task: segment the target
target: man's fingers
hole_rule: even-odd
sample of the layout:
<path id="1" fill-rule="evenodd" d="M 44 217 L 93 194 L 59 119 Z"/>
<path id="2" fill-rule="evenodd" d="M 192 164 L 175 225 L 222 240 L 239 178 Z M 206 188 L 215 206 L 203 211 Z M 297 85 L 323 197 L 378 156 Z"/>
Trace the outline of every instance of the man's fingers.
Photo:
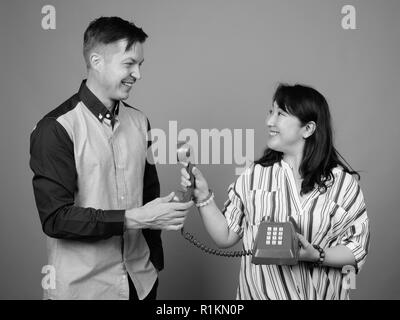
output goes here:
<path id="1" fill-rule="evenodd" d="M 169 202 L 174 198 L 175 194 L 176 193 L 172 192 L 170 194 L 164 197 L 161 197 L 159 198 L 161 203 L 167 203 Z"/>
<path id="2" fill-rule="evenodd" d="M 178 218 L 179 217 L 172 218 L 174 219 L 168 219 L 170 220 L 163 222 L 165 223 L 160 224 L 159 229 L 170 230 L 180 230 L 183 226 L 185 222 L 186 218 L 186 215 L 183 216 Z"/>
<path id="3" fill-rule="evenodd" d="M 177 219 L 174 219 L 173 222 L 172 220 L 170 224 L 173 225 L 183 225 L 186 219 L 186 215 L 185 217 Z"/>
<path id="4" fill-rule="evenodd" d="M 183 218 L 185 219 L 187 215 L 188 211 L 189 210 L 177 210 L 172 213 L 172 219 L 178 219 Z"/>
<path id="5" fill-rule="evenodd" d="M 183 228 L 183 224 L 178 224 L 180 225 L 173 225 L 164 227 L 163 230 L 170 231 L 178 231 L 182 229 Z"/>
<path id="6" fill-rule="evenodd" d="M 168 211 L 173 214 L 176 213 L 173 211 L 178 211 L 183 212 L 181 211 L 187 210 L 193 206 L 193 201 L 190 201 L 186 202 L 171 202 L 162 204 L 163 207 L 162 212 L 168 212 Z"/>
<path id="7" fill-rule="evenodd" d="M 187 201 L 189 202 L 174 203 L 173 202 L 174 206 L 172 206 L 172 209 L 180 211 L 185 210 L 187 210 L 193 206 L 194 202 L 192 201 Z"/>
<path id="8" fill-rule="evenodd" d="M 159 220 L 163 220 L 168 222 L 174 219 L 179 218 L 186 217 L 189 211 L 188 209 L 185 209 L 187 207 L 182 205 L 186 205 L 188 203 L 172 202 L 168 204 L 175 204 L 180 205 L 174 208 L 171 207 L 173 206 L 168 206 L 165 211 L 163 208 L 162 210 L 163 213 L 160 213 L 157 219 Z M 179 209 L 179 208 L 183 208 L 183 209 Z"/>

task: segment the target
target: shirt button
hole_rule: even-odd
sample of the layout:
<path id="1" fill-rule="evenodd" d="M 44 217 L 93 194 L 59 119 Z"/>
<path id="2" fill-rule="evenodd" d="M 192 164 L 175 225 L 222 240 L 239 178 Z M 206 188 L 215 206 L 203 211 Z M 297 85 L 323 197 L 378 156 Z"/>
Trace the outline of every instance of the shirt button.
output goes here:
<path id="1" fill-rule="evenodd" d="M 121 200 L 124 200 L 124 196 L 121 196 Z"/>

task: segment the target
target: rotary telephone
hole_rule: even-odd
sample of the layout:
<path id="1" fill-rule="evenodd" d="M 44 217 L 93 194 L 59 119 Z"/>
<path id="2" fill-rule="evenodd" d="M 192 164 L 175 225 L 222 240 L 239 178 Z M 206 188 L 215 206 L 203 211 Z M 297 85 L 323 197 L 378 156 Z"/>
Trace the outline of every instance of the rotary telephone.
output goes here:
<path id="1" fill-rule="evenodd" d="M 185 239 L 205 252 L 210 254 L 227 257 L 239 257 L 248 255 L 252 255 L 252 263 L 259 265 L 268 265 L 272 264 L 281 265 L 294 265 L 298 263 L 299 249 L 299 241 L 296 232 L 296 222 L 292 219 L 288 222 L 280 222 L 262 221 L 259 226 L 258 232 L 252 250 L 231 251 L 214 249 L 208 247 L 196 239 L 193 235 L 182 228 L 181 233 Z M 186 170 L 190 177 L 191 186 L 185 191 L 177 191 L 176 194 L 179 202 L 186 202 L 192 200 L 195 182 L 194 176 L 192 172 L 193 166 L 193 151 L 190 145 L 185 142 L 179 142 L 177 148 L 177 154 L 178 162 L 186 166 Z"/>

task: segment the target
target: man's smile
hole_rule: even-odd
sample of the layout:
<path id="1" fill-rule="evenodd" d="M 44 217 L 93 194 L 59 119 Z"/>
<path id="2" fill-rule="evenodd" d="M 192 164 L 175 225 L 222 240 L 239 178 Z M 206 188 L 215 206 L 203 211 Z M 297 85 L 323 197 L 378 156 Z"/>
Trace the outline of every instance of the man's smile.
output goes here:
<path id="1" fill-rule="evenodd" d="M 134 80 L 124 80 L 123 79 L 122 84 L 128 87 L 132 87 L 135 82 Z"/>

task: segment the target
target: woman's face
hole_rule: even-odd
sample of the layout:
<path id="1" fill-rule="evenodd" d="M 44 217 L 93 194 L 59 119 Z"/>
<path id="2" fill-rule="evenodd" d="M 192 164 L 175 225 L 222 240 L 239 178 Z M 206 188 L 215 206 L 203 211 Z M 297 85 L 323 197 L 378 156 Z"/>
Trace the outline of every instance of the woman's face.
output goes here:
<path id="1" fill-rule="evenodd" d="M 268 137 L 267 146 L 271 149 L 285 154 L 294 155 L 302 154 L 305 142 L 306 127 L 301 125 L 300 119 L 280 109 L 275 101 L 273 106 L 267 113 L 266 123 L 268 130 Z"/>

